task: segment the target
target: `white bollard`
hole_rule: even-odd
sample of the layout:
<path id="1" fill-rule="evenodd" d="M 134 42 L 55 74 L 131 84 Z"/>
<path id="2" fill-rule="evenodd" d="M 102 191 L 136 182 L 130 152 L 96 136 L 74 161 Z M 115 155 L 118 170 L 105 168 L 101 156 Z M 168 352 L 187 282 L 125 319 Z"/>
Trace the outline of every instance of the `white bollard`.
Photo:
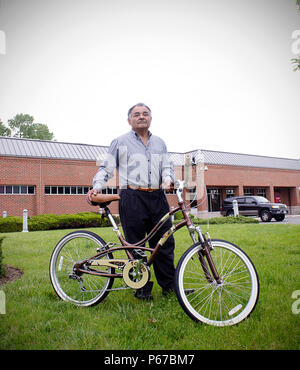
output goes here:
<path id="1" fill-rule="evenodd" d="M 23 228 L 22 232 L 28 232 L 28 210 L 24 209 L 23 212 Z"/>
<path id="2" fill-rule="evenodd" d="M 233 200 L 233 205 L 234 217 L 240 216 L 239 215 L 238 204 L 237 200 Z"/>
<path id="3" fill-rule="evenodd" d="M 3 211 L 3 218 L 6 218 L 7 216 L 7 211 Z"/>

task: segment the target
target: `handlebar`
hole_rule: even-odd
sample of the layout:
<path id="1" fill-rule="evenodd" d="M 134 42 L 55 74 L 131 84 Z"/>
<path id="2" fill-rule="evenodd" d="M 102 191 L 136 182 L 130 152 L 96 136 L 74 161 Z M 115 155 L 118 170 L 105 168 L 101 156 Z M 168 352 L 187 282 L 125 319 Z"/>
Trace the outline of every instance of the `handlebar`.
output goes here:
<path id="1" fill-rule="evenodd" d="M 176 180 L 174 185 L 175 187 L 176 189 L 177 187 L 176 193 L 178 200 L 178 202 L 183 202 L 182 195 L 185 184 L 185 181 L 181 180 Z"/>
<path id="2" fill-rule="evenodd" d="M 90 201 L 89 203 L 93 205 L 99 205 L 100 207 L 104 207 L 104 206 L 109 204 L 113 201 L 121 199 L 120 198 L 120 196 L 116 194 L 103 194 L 99 193 L 95 195 L 91 194 L 90 197 Z M 176 180 L 174 186 L 176 190 L 176 194 L 179 202 L 183 202 L 182 196 L 184 187 L 185 187 L 185 181 L 181 180 Z"/>

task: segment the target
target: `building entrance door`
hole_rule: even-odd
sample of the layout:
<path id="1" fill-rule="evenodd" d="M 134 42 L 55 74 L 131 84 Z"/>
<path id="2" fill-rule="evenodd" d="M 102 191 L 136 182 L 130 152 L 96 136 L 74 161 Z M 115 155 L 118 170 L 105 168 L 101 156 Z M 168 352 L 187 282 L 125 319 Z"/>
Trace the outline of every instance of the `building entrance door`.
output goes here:
<path id="1" fill-rule="evenodd" d="M 220 190 L 215 188 L 209 188 L 207 189 L 208 197 L 208 211 L 211 212 L 216 212 L 220 211 Z"/>

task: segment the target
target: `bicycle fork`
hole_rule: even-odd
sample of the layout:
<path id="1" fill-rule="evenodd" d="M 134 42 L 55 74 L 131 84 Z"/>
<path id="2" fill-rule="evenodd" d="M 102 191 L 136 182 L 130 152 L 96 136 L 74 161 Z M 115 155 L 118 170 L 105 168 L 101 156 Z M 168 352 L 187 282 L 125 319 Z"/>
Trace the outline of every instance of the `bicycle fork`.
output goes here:
<path id="1" fill-rule="evenodd" d="M 202 249 L 198 252 L 198 257 L 200 262 L 206 278 L 209 283 L 213 283 L 214 281 L 218 284 L 222 284 L 222 280 L 219 275 L 214 263 L 211 255 L 210 250 L 212 250 L 211 244 L 209 242 L 202 233 L 199 227 L 198 226 L 194 227 L 194 226 L 189 228 L 190 233 L 193 240 L 196 244 L 196 240 L 194 231 L 196 231 L 198 235 L 198 238 L 201 244 Z M 207 264 L 206 262 L 207 259 Z"/>

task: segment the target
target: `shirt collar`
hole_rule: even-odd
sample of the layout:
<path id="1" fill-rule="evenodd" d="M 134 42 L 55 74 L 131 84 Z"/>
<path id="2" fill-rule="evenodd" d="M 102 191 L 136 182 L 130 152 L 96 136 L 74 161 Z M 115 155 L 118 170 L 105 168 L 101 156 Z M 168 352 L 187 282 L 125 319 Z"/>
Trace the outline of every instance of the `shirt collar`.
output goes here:
<path id="1" fill-rule="evenodd" d="M 140 135 L 136 132 L 133 130 L 131 130 L 131 134 L 136 138 L 138 138 L 136 139 L 140 138 Z M 148 129 L 148 137 L 149 139 L 152 135 L 152 134 Z"/>

